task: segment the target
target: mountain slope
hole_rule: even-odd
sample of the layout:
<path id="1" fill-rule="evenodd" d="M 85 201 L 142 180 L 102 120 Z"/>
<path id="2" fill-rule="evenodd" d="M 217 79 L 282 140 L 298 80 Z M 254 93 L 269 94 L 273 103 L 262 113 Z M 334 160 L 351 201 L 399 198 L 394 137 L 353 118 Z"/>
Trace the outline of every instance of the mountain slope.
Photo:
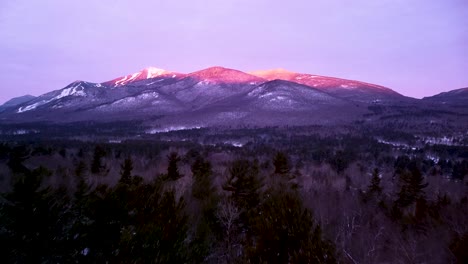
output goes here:
<path id="1" fill-rule="evenodd" d="M 465 107 L 468 103 L 468 86 L 467 88 L 463 88 L 450 91 L 441 93 L 430 97 L 427 97 L 423 98 L 424 101 L 438 103 L 452 105 L 465 105 Z"/>
<path id="2" fill-rule="evenodd" d="M 171 116 L 167 116 L 151 124 L 157 127 L 187 128 L 213 126 L 265 126 L 298 125 L 342 123 L 352 122 L 367 112 L 365 105 L 334 97 L 321 91 L 297 83 L 280 80 L 274 80 L 257 85 L 219 100 L 211 102 L 203 107 L 194 108 Z"/>
<path id="3" fill-rule="evenodd" d="M 153 67 L 148 67 L 138 72 L 124 76 L 102 83 L 103 85 L 111 87 L 118 87 L 128 85 L 139 81 L 158 78 L 159 79 L 163 79 L 180 78 L 184 76 L 184 74 L 169 71 Z"/>
<path id="4" fill-rule="evenodd" d="M 213 83 L 224 83 L 228 84 L 239 83 L 258 83 L 266 81 L 264 78 L 259 77 L 240 71 L 232 69 L 216 66 L 217 67 L 212 67 L 191 73 L 187 76 L 201 81 Z"/>
<path id="5" fill-rule="evenodd" d="M 273 69 L 275 70 L 255 71 L 250 74 L 269 80 L 273 80 L 278 79 L 290 81 L 309 86 L 328 93 L 337 97 L 364 102 L 399 100 L 405 98 L 405 97 L 390 89 L 382 86 L 363 82 L 330 77 L 316 75 L 291 72 L 283 69 Z"/>
<path id="6" fill-rule="evenodd" d="M 142 120 L 148 124 L 157 127 L 251 125 L 261 126 L 268 125 L 297 125 L 340 122 L 351 122 L 361 119 L 369 112 L 368 106 L 380 100 L 397 103 L 403 96 L 387 88 L 375 85 L 329 77 L 294 73 L 281 70 L 258 72 L 251 74 L 236 70 L 220 67 L 213 67 L 187 74 L 176 73 L 155 68 L 148 68 L 136 73 L 102 83 L 92 83 L 81 81 L 74 82 L 62 89 L 47 93 L 31 100 L 3 110 L 0 116 L 0 121 L 17 123 L 36 121 L 58 122 L 93 121 L 102 122 L 128 120 Z"/>
<path id="7" fill-rule="evenodd" d="M 103 86 L 98 84 L 81 81 L 76 81 L 62 89 L 50 92 L 35 98 L 32 100 L 22 104 L 18 105 L 19 106 L 16 110 L 17 113 L 22 113 L 34 110 L 45 108 L 52 108 L 56 109 L 64 107 L 66 105 L 66 99 L 73 97 L 78 98 L 83 97 L 87 97 L 91 96 L 96 93 L 97 90 Z"/>
<path id="8" fill-rule="evenodd" d="M 4 109 L 10 107 L 16 106 L 27 102 L 32 100 L 37 97 L 30 95 L 23 95 L 25 96 L 16 97 L 9 100 L 2 105 L 0 105 L 0 109 Z"/>
<path id="9" fill-rule="evenodd" d="M 348 102 L 346 102 L 316 89 L 311 88 L 307 86 L 292 82 L 281 80 L 273 80 L 260 85 L 248 93 L 248 97 L 253 100 L 252 104 L 258 107 L 265 109 L 287 111 L 296 111 L 304 109 L 310 110 L 324 104 L 343 104 Z"/>
<path id="10" fill-rule="evenodd" d="M 159 91 L 171 96 L 175 99 L 186 105 L 190 109 L 197 109 L 203 107 L 220 100 L 239 94 L 247 92 L 265 81 L 264 79 L 247 74 L 243 72 L 231 69 L 219 67 L 212 67 L 203 70 L 194 72 L 187 75 L 175 83 L 161 87 Z"/>

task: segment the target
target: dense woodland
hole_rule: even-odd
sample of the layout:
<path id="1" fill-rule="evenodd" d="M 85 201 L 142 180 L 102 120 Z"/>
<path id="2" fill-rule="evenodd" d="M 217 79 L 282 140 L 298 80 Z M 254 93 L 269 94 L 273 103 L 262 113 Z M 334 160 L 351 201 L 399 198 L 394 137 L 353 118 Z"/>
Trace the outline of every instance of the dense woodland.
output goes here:
<path id="1" fill-rule="evenodd" d="M 58 136 L 34 134 L 5 136 L 0 146 L 0 253 L 3 263 L 340 263 L 468 263 L 468 136 L 455 130 L 446 132 L 442 139 L 430 133 L 425 134 L 387 129 L 389 124 L 371 128 L 353 126 L 336 128 L 327 127 L 250 128 L 225 130 L 203 129 L 133 136 L 123 133 L 113 137 L 91 137 L 87 134 Z"/>

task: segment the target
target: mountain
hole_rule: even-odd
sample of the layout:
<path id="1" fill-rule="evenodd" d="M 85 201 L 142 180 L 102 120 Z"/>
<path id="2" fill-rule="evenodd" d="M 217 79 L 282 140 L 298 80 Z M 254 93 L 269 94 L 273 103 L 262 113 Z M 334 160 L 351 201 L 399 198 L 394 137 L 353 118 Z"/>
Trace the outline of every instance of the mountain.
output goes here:
<path id="1" fill-rule="evenodd" d="M 236 70 L 217 66 L 216 67 L 212 67 L 202 70 L 191 73 L 188 76 L 203 82 L 214 83 L 220 83 L 233 84 L 258 83 L 265 82 L 264 78 L 259 77 Z"/>
<path id="2" fill-rule="evenodd" d="M 128 85 L 139 81 L 151 79 L 168 79 L 173 78 L 171 79 L 179 78 L 184 76 L 184 74 L 169 71 L 153 67 L 148 67 L 138 72 L 124 76 L 102 83 L 103 85 L 111 87 L 116 87 Z"/>
<path id="3" fill-rule="evenodd" d="M 316 75 L 295 73 L 282 70 L 274 70 L 250 73 L 222 67 L 212 67 L 186 74 L 149 67 L 138 72 L 100 83 L 93 83 L 82 81 L 75 81 L 62 89 L 53 91 L 3 110 L 0 114 L 0 122 L 9 123 L 40 122 L 57 122 L 96 121 L 100 122 L 134 120 L 141 120 L 151 127 L 182 127 L 263 125 L 290 125 L 319 124 L 338 122 L 352 122 L 363 118 L 369 113 L 368 106 L 388 102 L 396 104 L 405 97 L 385 87 L 366 83 Z"/>
<path id="4" fill-rule="evenodd" d="M 380 101 L 387 101 L 404 100 L 404 96 L 388 88 L 373 84 L 363 82 L 330 77 L 292 72 L 282 69 L 275 69 L 269 70 L 251 72 L 250 74 L 269 80 L 273 80 L 278 79 L 290 81 L 309 86 L 328 93 L 337 97 L 363 102 Z"/>
<path id="5" fill-rule="evenodd" d="M 27 102 L 32 100 L 37 97 L 30 95 L 24 95 L 26 96 L 22 96 L 13 98 L 6 102 L 2 105 L 0 105 L 0 110 L 3 109 L 10 107 L 13 107 Z"/>
<path id="6" fill-rule="evenodd" d="M 426 97 L 422 99 L 427 102 L 428 102 L 444 104 L 451 105 L 459 105 L 466 106 L 468 102 L 468 86 L 467 88 L 463 88 L 450 91 L 441 93 L 430 97 Z"/>
<path id="7" fill-rule="evenodd" d="M 275 80 L 262 83 L 258 85 L 244 86 L 240 89 L 224 97 L 217 97 L 217 100 L 212 100 L 213 93 L 209 92 L 201 97 L 212 101 L 201 106 L 197 105 L 179 113 L 169 116 L 165 116 L 150 125 L 160 127 L 187 128 L 213 126 L 261 126 L 294 125 L 327 124 L 338 122 L 351 122 L 366 113 L 366 108 L 362 105 L 353 103 L 347 100 L 335 97 L 316 89 L 292 82 L 281 80 Z M 232 86 L 223 87 L 218 85 L 213 86 L 217 92 L 220 89 L 237 88 Z M 204 89 L 210 90 L 211 86 L 203 86 Z"/>
<path id="8" fill-rule="evenodd" d="M 60 90 L 53 91 L 37 97 L 24 103 L 17 105 L 16 113 L 22 113 L 30 111 L 35 110 L 46 108 L 59 109 L 65 107 L 70 107 L 69 102 L 71 98 L 85 98 L 90 96 L 96 93 L 96 89 L 103 86 L 100 84 L 96 84 L 83 81 L 75 81 L 69 85 L 64 88 Z M 99 96 L 99 93 L 94 95 Z"/>
<path id="9" fill-rule="evenodd" d="M 171 96 L 190 109 L 194 110 L 224 99 L 240 94 L 248 92 L 255 87 L 266 80 L 250 75 L 240 71 L 221 67 L 212 67 L 206 69 L 194 72 L 187 75 L 185 77 L 174 83 L 160 88 L 159 91 Z"/>

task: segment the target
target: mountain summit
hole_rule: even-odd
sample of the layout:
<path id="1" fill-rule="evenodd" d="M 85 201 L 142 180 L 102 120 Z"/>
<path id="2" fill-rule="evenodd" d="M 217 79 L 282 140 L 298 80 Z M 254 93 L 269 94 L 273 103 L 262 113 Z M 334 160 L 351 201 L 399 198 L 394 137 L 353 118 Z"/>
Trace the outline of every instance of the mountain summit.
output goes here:
<path id="1" fill-rule="evenodd" d="M 370 113 L 368 106 L 378 104 L 395 105 L 407 98 L 388 88 L 363 82 L 323 76 L 293 72 L 282 69 L 259 71 L 248 73 L 237 70 L 216 66 L 185 74 L 152 67 L 146 68 L 138 72 L 101 83 L 93 83 L 82 81 L 74 82 L 64 88 L 6 106 L 0 109 L 0 122 L 65 122 L 88 121 L 105 122 L 127 120 L 142 120 L 150 126 L 166 127 L 175 126 L 191 127 L 245 125 L 294 125 L 317 124 L 336 122 L 352 122 L 363 118 Z"/>
<path id="2" fill-rule="evenodd" d="M 117 78 L 103 83 L 104 85 L 114 87 L 122 86 L 138 81 L 155 78 L 159 77 L 170 78 L 174 78 L 178 76 L 181 76 L 183 74 L 173 72 L 158 68 L 154 67 L 148 67 L 138 72 Z"/>
<path id="3" fill-rule="evenodd" d="M 274 69 L 250 72 L 250 74 L 269 80 L 275 80 L 275 79 L 291 81 L 317 89 L 338 97 L 359 101 L 380 100 L 378 101 L 384 100 L 385 101 L 399 99 L 403 99 L 404 96 L 388 88 L 382 86 L 359 81 L 316 75 L 292 72 L 281 68 L 279 69 Z"/>
<path id="4" fill-rule="evenodd" d="M 246 83 L 253 82 L 257 83 L 261 82 L 265 82 L 266 80 L 260 77 L 248 74 L 244 72 L 232 69 L 216 66 L 205 69 L 191 73 L 188 76 L 196 78 L 201 81 L 209 81 L 217 83 Z"/>

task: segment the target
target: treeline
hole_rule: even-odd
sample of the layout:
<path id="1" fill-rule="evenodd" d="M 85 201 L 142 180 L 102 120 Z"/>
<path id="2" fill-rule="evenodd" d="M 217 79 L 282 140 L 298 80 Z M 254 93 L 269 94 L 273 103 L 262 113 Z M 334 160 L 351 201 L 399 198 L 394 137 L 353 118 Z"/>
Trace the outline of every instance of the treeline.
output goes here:
<path id="1" fill-rule="evenodd" d="M 9 175 L 11 186 L 0 197 L 0 247 L 3 263 L 68 263 L 72 262 L 85 263 L 287 263 L 435 263 L 466 262 L 468 249 L 468 197 L 466 186 L 467 166 L 462 147 L 444 149 L 451 165 L 445 165 L 446 159 L 436 162 L 426 158 L 427 152 L 398 153 L 378 142 L 359 137 L 324 138 L 320 143 L 319 136 L 302 136 L 304 141 L 289 137 L 290 146 L 282 143 L 275 145 L 252 143 L 242 148 L 219 146 L 202 146 L 188 142 L 176 143 L 177 151 L 170 147 L 172 143 L 128 142 L 121 144 L 95 144 L 79 142 L 36 143 L 28 145 L 0 144 L 1 175 Z M 164 163 L 164 170 L 156 172 L 152 177 L 141 177 L 142 164 L 151 169 Z M 73 180 L 50 184 L 50 178 L 59 178 L 65 175 Z M 104 183 L 109 177 L 119 180 Z M 218 161 L 220 153 L 227 158 Z"/>
<path id="2" fill-rule="evenodd" d="M 271 263 L 336 263 L 336 255 L 333 244 L 323 237 L 320 226 L 314 219 L 311 211 L 305 207 L 298 191 L 288 183 L 289 179 L 270 185 L 265 185 L 260 178 L 258 162 L 242 159 L 234 161 L 229 168 L 229 177 L 220 191 L 214 188 L 211 164 L 200 156 L 196 156 L 191 168 L 193 183 L 185 198 L 176 196 L 177 180 L 183 177 L 177 168 L 181 158 L 175 152 L 168 155 L 167 173 L 160 175 L 150 182 L 144 182 L 143 178 L 133 174 L 133 162 L 129 157 L 122 162 L 119 183 L 114 186 L 100 185 L 93 187 L 86 182 L 86 168 L 80 167 L 75 171 L 76 185 L 53 188 L 43 185 L 43 179 L 52 173 L 42 166 L 29 171 L 18 157 L 11 158 L 8 165 L 15 176 L 12 191 L 2 195 L 1 214 L 0 246 L 4 263 L 99 263 L 106 262 L 117 263 L 232 263 L 236 262 Z M 88 173 L 99 174 L 104 167 L 95 161 L 101 153 L 97 149 Z M 279 173 L 284 174 L 288 172 L 284 159 L 277 164 Z"/>

